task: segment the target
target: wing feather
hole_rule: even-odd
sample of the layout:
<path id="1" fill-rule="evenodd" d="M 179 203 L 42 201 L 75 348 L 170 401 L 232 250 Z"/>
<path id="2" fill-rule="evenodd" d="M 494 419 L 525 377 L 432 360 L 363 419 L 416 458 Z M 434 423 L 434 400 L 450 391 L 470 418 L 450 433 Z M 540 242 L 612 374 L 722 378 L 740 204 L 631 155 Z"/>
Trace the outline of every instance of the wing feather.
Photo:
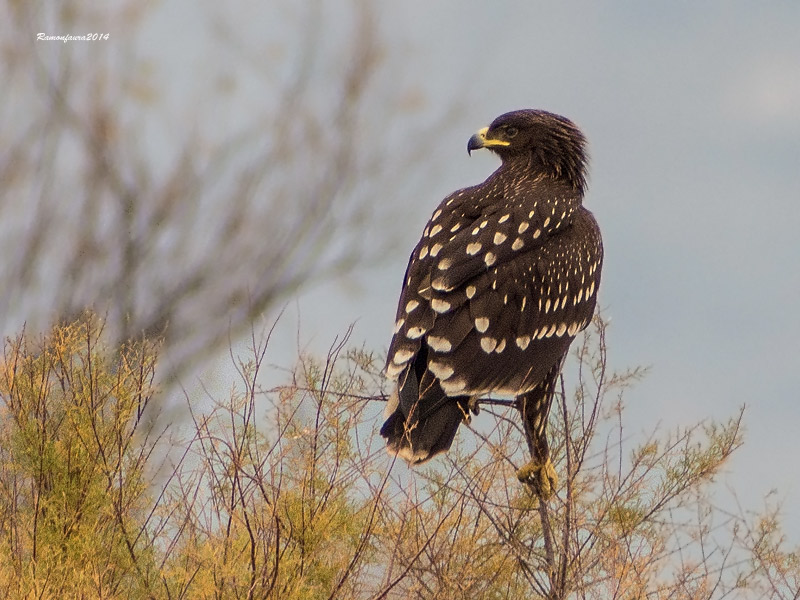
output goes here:
<path id="1" fill-rule="evenodd" d="M 410 259 L 398 307 L 395 331 L 388 354 L 387 375 L 396 377 L 413 366 L 419 353 L 424 349 L 430 375 L 435 377 L 449 396 L 481 394 L 492 391 L 515 394 L 532 389 L 563 355 L 576 334 L 588 324 L 594 311 L 603 252 L 599 231 L 591 213 L 580 205 L 580 199 L 562 195 L 561 202 L 550 200 L 546 212 L 536 197 L 523 199 L 490 187 L 489 191 L 469 187 L 446 198 L 434 213 Z"/>

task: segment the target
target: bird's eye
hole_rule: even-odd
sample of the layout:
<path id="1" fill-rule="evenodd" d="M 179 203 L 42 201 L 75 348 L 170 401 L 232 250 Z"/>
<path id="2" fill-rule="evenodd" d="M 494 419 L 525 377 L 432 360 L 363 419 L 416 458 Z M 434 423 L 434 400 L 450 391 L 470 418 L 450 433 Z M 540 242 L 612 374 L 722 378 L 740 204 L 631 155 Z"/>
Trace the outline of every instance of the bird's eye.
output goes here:
<path id="1" fill-rule="evenodd" d="M 519 130 L 515 127 L 511 127 L 511 126 L 506 128 L 506 135 L 508 138 L 512 138 L 517 135 L 518 131 Z"/>

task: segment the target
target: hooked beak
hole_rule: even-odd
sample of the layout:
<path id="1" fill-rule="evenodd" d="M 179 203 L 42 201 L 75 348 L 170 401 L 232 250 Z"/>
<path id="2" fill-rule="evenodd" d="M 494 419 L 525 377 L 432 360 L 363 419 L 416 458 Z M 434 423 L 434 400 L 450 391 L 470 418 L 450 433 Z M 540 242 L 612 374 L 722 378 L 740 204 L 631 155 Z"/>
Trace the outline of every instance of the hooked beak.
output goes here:
<path id="1" fill-rule="evenodd" d="M 469 139 L 467 147 L 468 152 L 471 156 L 471 151 L 477 149 L 509 146 L 510 142 L 503 140 L 488 138 L 486 137 L 489 129 L 488 127 L 483 127 Z"/>

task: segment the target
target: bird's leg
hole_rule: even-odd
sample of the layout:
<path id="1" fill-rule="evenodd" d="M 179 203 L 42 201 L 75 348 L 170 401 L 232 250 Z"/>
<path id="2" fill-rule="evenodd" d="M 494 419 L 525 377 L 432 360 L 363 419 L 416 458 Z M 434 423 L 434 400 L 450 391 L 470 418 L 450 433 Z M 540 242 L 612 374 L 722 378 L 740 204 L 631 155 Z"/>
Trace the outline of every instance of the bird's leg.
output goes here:
<path id="1" fill-rule="evenodd" d="M 555 469 L 550 459 L 550 454 L 546 431 L 548 416 L 557 378 L 560 371 L 561 360 L 557 365 L 550 371 L 543 382 L 531 391 L 516 397 L 517 407 L 521 414 L 527 442 L 531 458 L 529 462 L 518 470 L 517 476 L 520 481 L 532 487 L 534 492 L 543 500 L 547 500 L 555 491 L 558 480 Z"/>
<path id="2" fill-rule="evenodd" d="M 557 488 L 558 479 L 555 469 L 550 459 L 548 442 L 543 429 L 540 435 L 530 429 L 528 425 L 528 420 L 524 419 L 526 434 L 529 450 L 531 454 L 531 460 L 517 471 L 517 477 L 521 482 L 531 486 L 536 495 L 543 500 L 549 499 Z"/>

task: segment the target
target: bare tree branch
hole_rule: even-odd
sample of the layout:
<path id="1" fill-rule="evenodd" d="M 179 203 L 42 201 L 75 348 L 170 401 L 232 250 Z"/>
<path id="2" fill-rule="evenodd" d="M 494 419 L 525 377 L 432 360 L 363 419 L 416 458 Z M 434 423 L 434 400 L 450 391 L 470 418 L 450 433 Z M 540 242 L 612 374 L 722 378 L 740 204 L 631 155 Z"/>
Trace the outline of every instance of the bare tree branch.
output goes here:
<path id="1" fill-rule="evenodd" d="M 276 55 L 262 38 L 249 44 L 225 12 L 213 13 L 214 29 L 206 34 L 208 57 L 197 89 L 179 88 L 150 68 L 139 41 L 149 12 L 138 2 L 126 1 L 99 10 L 70 0 L 55 11 L 40 3 L 13 3 L 3 8 L 3 49 L 9 58 L 0 68 L 6 91 L 0 112 L 0 198 L 4 255 L 0 276 L 5 291 L 0 302 L 0 319 L 9 334 L 24 322 L 39 330 L 55 320 L 71 321 L 88 306 L 108 315 L 110 332 L 118 341 L 139 335 L 164 337 L 165 377 L 182 373 L 221 349 L 228 338 L 245 334 L 250 323 L 304 285 L 340 276 L 381 260 L 395 238 L 386 224 L 399 214 L 394 194 L 409 192 L 401 173 L 413 164 L 418 175 L 431 168 L 429 161 L 421 161 L 407 140 L 416 133 L 403 106 L 402 58 L 383 46 L 381 28 L 370 3 L 354 0 L 337 7 L 338 32 L 327 26 L 324 4 L 288 5 L 272 13 L 276 32 L 295 32 Z M 113 30 L 111 39 L 87 45 L 39 42 L 34 39 L 45 23 L 60 31 Z M 168 118 L 168 97 L 178 95 L 185 108 L 170 132 L 153 125 Z M 257 85 L 263 90 L 262 103 L 252 106 L 251 96 L 236 96 L 236 86 Z M 227 83 L 206 97 L 205 82 L 217 76 Z M 387 123 L 407 130 L 403 136 L 387 135 Z M 249 101 L 253 113 L 232 111 Z M 230 52 L 235 63 L 220 59 Z M 217 123 L 236 123 L 232 130 Z"/>

